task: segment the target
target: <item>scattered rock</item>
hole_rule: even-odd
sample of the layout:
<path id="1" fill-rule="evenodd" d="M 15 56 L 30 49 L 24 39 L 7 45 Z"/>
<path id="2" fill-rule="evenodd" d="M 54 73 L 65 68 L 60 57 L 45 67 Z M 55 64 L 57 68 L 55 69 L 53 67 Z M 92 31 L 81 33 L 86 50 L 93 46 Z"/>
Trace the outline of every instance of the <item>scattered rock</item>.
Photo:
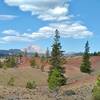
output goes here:
<path id="1" fill-rule="evenodd" d="M 69 96 L 76 95 L 76 93 L 72 90 L 68 90 L 66 91 L 65 91 L 63 95 L 66 96 L 66 95 Z"/>
<path id="2" fill-rule="evenodd" d="M 84 86 L 73 90 L 74 89 L 68 90 L 67 89 L 64 91 L 61 90 L 56 93 L 57 92 L 53 93 L 55 92 L 51 93 L 49 92 L 47 87 L 44 86 L 38 87 L 35 89 L 29 89 L 18 87 L 6 87 L 0 86 L 0 100 L 91 100 L 91 94 L 93 86 L 89 85 L 88 86 Z"/>

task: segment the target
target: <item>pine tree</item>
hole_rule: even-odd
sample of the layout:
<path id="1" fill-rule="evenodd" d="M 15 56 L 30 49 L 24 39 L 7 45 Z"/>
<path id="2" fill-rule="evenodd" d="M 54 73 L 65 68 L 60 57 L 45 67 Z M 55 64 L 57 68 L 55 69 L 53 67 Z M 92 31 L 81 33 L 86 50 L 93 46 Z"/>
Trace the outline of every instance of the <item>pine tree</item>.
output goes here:
<path id="1" fill-rule="evenodd" d="M 65 85 L 66 81 L 66 78 L 64 77 L 64 73 L 63 69 L 61 65 L 62 65 L 62 61 L 61 63 L 62 59 L 62 55 L 63 56 L 61 49 L 61 45 L 59 41 L 60 37 L 59 35 L 59 31 L 57 30 L 56 29 L 55 34 L 54 43 L 52 47 L 51 58 L 51 64 L 52 66 L 49 73 L 48 81 L 49 89 L 54 90 L 55 90 L 60 87 L 60 86 Z"/>
<path id="2" fill-rule="evenodd" d="M 63 70 L 62 66 L 61 68 L 62 62 L 62 56 L 63 56 L 61 48 L 62 48 L 61 45 L 61 43 L 59 41 L 60 37 L 59 32 L 57 29 L 55 32 L 54 44 L 52 46 L 51 59 L 51 65 L 54 67 L 58 67 L 62 72 Z"/>
<path id="3" fill-rule="evenodd" d="M 81 72 L 88 73 L 92 72 L 91 71 L 91 64 L 90 60 L 89 47 L 89 42 L 87 41 L 85 45 L 85 51 L 83 55 L 83 61 L 80 67 Z"/>
<path id="4" fill-rule="evenodd" d="M 45 65 L 46 61 L 45 63 L 46 59 L 46 58 L 43 54 L 41 57 L 41 70 L 43 73 Z"/>
<path id="5" fill-rule="evenodd" d="M 30 64 L 32 68 L 36 67 L 36 62 L 33 56 L 32 59 L 30 62 Z"/>
<path id="6" fill-rule="evenodd" d="M 39 56 L 38 52 L 35 52 L 34 57 L 39 57 Z"/>
<path id="7" fill-rule="evenodd" d="M 50 55 L 49 52 L 49 49 L 47 47 L 46 54 L 47 59 Z"/>
<path id="8" fill-rule="evenodd" d="M 4 67 L 3 66 L 3 64 L 0 60 L 0 68 Z"/>
<path id="9" fill-rule="evenodd" d="M 48 47 L 46 51 L 46 57 L 48 63 L 48 61 L 50 56 Z"/>

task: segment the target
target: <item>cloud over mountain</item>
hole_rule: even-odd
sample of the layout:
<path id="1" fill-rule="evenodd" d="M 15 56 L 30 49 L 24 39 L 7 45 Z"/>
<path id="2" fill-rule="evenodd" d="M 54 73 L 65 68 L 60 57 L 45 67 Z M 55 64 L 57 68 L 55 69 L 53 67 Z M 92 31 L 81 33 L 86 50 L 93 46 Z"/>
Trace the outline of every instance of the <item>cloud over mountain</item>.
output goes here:
<path id="1" fill-rule="evenodd" d="M 21 50 L 25 52 L 25 51 L 29 52 L 33 53 L 31 52 L 43 53 L 43 51 L 40 46 L 36 45 L 30 45 L 25 48 L 21 49 Z"/>

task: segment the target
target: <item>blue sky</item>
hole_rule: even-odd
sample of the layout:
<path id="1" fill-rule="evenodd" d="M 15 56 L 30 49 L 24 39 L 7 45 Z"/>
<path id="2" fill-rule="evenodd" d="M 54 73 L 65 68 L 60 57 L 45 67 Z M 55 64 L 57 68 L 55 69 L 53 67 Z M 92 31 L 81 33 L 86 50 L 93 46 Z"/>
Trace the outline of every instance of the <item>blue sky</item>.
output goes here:
<path id="1" fill-rule="evenodd" d="M 100 8 L 100 0 L 0 0 L 0 49 L 4 49 L 17 48 L 21 49 L 26 48 L 36 51 L 40 52 L 44 52 L 48 46 L 50 50 L 52 48 L 51 47 L 55 30 L 56 29 L 58 29 L 60 33 L 61 37 L 61 41 L 63 49 L 67 52 L 80 52 L 84 50 L 84 45 L 87 40 L 89 40 L 91 51 L 99 51 L 100 49 L 99 40 L 100 42 L 100 27 L 99 29 L 100 23 L 100 12 L 99 14 Z"/>

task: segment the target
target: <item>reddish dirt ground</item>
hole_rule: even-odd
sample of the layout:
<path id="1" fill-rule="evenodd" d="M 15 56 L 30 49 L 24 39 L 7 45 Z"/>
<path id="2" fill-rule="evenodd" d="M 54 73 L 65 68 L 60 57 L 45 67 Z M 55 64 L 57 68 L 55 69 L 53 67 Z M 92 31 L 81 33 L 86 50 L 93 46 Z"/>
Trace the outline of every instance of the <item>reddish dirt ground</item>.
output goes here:
<path id="1" fill-rule="evenodd" d="M 22 57 L 21 56 L 21 60 L 19 57 L 20 63 L 19 62 L 18 67 L 23 68 L 31 67 L 30 66 L 30 62 L 31 58 L 29 57 L 24 57 L 26 56 Z"/>
<path id="2" fill-rule="evenodd" d="M 69 88 L 71 86 L 79 86 L 83 84 L 87 83 L 87 84 L 91 82 L 94 83 L 96 79 L 96 74 L 90 75 L 85 74 L 80 72 L 80 66 L 82 61 L 82 57 L 78 56 L 76 57 L 70 57 L 66 58 L 66 64 L 64 64 L 65 70 L 66 71 L 65 75 L 68 77 L 70 77 L 69 82 L 70 86 L 69 84 Z M 92 56 L 90 60 L 92 64 L 92 68 L 95 70 L 99 70 L 100 73 L 100 56 L 94 56 L 93 58 Z M 23 68 L 31 67 L 30 66 L 30 62 L 31 58 L 29 57 L 22 57 L 21 61 L 22 63 L 18 65 L 18 67 Z M 44 70 L 47 71 L 48 71 L 50 64 L 49 66 L 47 62 L 41 63 L 41 59 L 39 58 L 35 58 L 35 60 L 37 64 L 39 67 L 40 69 L 42 65 L 44 66 Z"/>
<path id="3" fill-rule="evenodd" d="M 65 67 L 67 71 L 74 71 L 75 74 L 76 70 L 78 72 L 79 71 L 79 67 L 80 67 L 82 61 L 82 57 L 78 56 L 80 57 L 76 56 L 78 57 L 70 57 L 66 58 L 66 64 L 64 64 L 64 68 Z M 22 57 L 21 59 L 21 63 L 17 65 L 19 66 L 17 67 L 30 67 L 30 65 L 31 57 Z M 97 68 L 99 67 L 100 61 L 100 56 L 94 56 L 93 58 L 92 56 L 90 60 L 92 64 L 92 68 L 96 69 Z M 48 68 L 48 63 L 46 62 L 41 63 L 41 59 L 39 58 L 35 58 L 36 64 L 39 66 L 41 66 L 42 64 L 46 67 L 44 68 Z"/>
<path id="4" fill-rule="evenodd" d="M 82 57 L 75 57 L 67 58 L 67 62 L 64 66 L 66 69 L 66 74 L 69 78 L 70 76 L 70 79 L 68 87 L 79 87 L 83 85 L 84 84 L 94 84 L 96 80 L 97 74 L 100 73 L 100 56 L 94 56 L 93 58 L 92 56 L 90 60 L 92 64 L 92 69 L 95 71 L 89 75 L 87 74 L 85 74 L 80 72 L 80 66 L 82 62 Z"/>
<path id="5" fill-rule="evenodd" d="M 80 66 L 82 62 L 82 57 L 70 57 L 72 58 L 67 58 L 67 62 L 64 66 L 66 67 L 66 69 L 70 70 L 74 71 L 72 70 L 77 70 L 78 71 Z M 93 58 L 92 56 L 90 60 L 92 64 L 92 68 L 95 69 L 99 67 L 98 65 L 100 64 L 100 56 L 94 56 Z"/>

